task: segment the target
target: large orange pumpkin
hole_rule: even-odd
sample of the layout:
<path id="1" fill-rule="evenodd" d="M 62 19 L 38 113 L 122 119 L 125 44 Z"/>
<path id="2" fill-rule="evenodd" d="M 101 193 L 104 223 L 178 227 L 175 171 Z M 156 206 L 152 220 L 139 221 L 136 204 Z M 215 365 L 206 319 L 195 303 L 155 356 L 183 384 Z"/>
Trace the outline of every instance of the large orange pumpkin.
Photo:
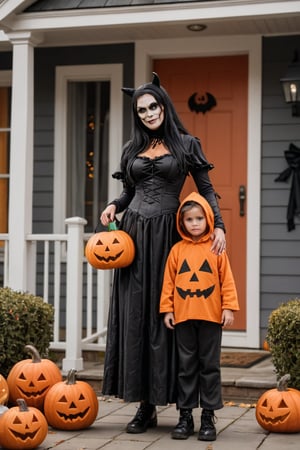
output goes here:
<path id="1" fill-rule="evenodd" d="M 43 414 L 36 408 L 27 406 L 23 398 L 17 400 L 18 405 L 7 410 L 0 417 L 0 446 L 6 449 L 34 449 L 40 445 L 43 442 L 47 435 L 48 429 L 48 424 Z"/>
<path id="2" fill-rule="evenodd" d="M 25 348 L 32 356 L 32 360 L 28 359 L 20 361 L 13 366 L 8 375 L 7 380 L 9 391 L 9 398 L 10 402 L 15 403 L 18 398 L 24 398 L 29 406 L 33 406 L 42 410 L 45 396 L 49 389 L 56 383 L 62 380 L 62 376 L 60 371 L 56 364 L 47 359 L 41 359 L 39 353 L 35 347 L 31 345 L 27 345 Z"/>
<path id="3" fill-rule="evenodd" d="M 95 392 L 89 384 L 83 381 L 76 381 L 76 369 L 71 369 L 68 373 L 66 381 L 55 384 L 49 391 L 46 396 L 44 406 L 44 413 L 49 424 L 50 425 L 55 428 L 65 430 L 78 430 L 87 428 L 93 423 L 97 416 L 98 410 L 98 400 Z"/>
<path id="4" fill-rule="evenodd" d="M 5 378 L 0 374 L 0 405 L 3 405 L 7 403 L 9 396 L 9 390 L 7 382 Z"/>
<path id="5" fill-rule="evenodd" d="M 259 399 L 256 406 L 256 418 L 261 427 L 272 432 L 287 433 L 300 432 L 300 391 L 292 388 L 287 388 L 287 384 L 290 378 L 289 374 L 285 375 L 279 380 L 277 388 L 271 389 L 265 392 Z"/>
<path id="6" fill-rule="evenodd" d="M 98 232 L 91 236 L 86 245 L 85 254 L 88 262 L 96 269 L 112 269 L 125 267 L 131 264 L 135 255 L 135 247 L 132 238 L 124 231 L 118 230 L 115 222 L 111 222 L 108 227 L 108 231 Z"/>

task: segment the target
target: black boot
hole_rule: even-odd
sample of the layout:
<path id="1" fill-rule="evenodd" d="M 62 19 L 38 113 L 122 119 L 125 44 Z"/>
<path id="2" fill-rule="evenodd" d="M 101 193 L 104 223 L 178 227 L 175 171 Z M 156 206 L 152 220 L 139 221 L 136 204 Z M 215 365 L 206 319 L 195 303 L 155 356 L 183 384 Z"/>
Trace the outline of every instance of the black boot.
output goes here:
<path id="1" fill-rule="evenodd" d="M 179 421 L 175 428 L 173 430 L 171 434 L 172 439 L 186 439 L 191 435 L 194 433 L 194 423 L 192 413 L 192 409 L 180 409 L 180 414 Z"/>
<path id="2" fill-rule="evenodd" d="M 127 424 L 126 431 L 128 433 L 136 434 L 145 432 L 149 428 L 157 426 L 157 417 L 156 410 L 155 406 L 146 402 L 141 402 L 136 414 L 134 418 Z"/>
<path id="3" fill-rule="evenodd" d="M 201 417 L 201 425 L 198 436 L 198 440 L 205 441 L 212 441 L 216 440 L 216 429 L 214 424 L 215 422 L 214 410 L 203 409 Z"/>

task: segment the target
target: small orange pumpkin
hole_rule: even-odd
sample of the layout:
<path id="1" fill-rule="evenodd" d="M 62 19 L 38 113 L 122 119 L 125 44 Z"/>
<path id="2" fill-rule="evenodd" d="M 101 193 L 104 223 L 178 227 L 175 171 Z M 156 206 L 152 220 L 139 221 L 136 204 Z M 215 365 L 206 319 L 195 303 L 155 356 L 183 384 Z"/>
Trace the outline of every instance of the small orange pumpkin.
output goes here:
<path id="1" fill-rule="evenodd" d="M 287 433 L 300 432 L 300 391 L 292 388 L 287 388 L 287 384 L 290 379 L 290 375 L 288 374 L 281 377 L 277 385 L 277 388 L 271 389 L 262 394 L 257 403 L 256 408 L 256 418 L 261 427 L 272 432 Z"/>
<path id="2" fill-rule="evenodd" d="M 9 396 L 9 390 L 7 382 L 5 378 L 0 374 L 0 405 L 3 405 L 7 403 Z"/>
<path id="3" fill-rule="evenodd" d="M 41 359 L 38 351 L 33 345 L 26 345 L 25 348 L 32 356 L 32 360 L 28 359 L 20 361 L 13 366 L 8 375 L 7 380 L 9 391 L 9 398 L 10 402 L 15 403 L 18 398 L 24 398 L 29 406 L 33 406 L 42 410 L 45 396 L 49 389 L 56 383 L 62 380 L 61 372 L 54 362 L 47 359 Z"/>
<path id="4" fill-rule="evenodd" d="M 32 407 L 28 407 L 24 399 L 17 399 L 18 406 L 13 407 L 4 412 L 0 417 L 0 446 L 6 449 L 34 449 L 42 443 L 46 437 L 48 432 L 48 424 L 43 414 L 36 408 Z"/>
<path id="5" fill-rule="evenodd" d="M 131 264 L 135 255 L 135 247 L 132 239 L 129 234 L 122 230 L 118 230 L 115 222 L 111 222 L 108 227 L 108 231 L 99 232 L 90 237 L 85 248 L 85 254 L 88 262 L 96 269 L 112 269 L 125 267 Z"/>
<path id="6" fill-rule="evenodd" d="M 68 373 L 66 381 L 63 381 L 56 384 L 50 389 L 46 396 L 44 406 L 44 413 L 48 422 L 52 427 L 63 430 L 78 430 L 87 428 L 93 423 L 97 416 L 98 410 L 98 400 L 95 392 L 89 384 L 83 381 L 76 381 L 76 369 L 71 369 Z"/>

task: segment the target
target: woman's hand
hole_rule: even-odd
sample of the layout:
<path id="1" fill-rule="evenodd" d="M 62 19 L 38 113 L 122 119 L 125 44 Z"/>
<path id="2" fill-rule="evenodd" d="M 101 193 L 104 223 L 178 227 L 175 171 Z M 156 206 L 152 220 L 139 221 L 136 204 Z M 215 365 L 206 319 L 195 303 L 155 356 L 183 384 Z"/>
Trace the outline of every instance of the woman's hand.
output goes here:
<path id="1" fill-rule="evenodd" d="M 102 213 L 100 217 L 100 222 L 101 220 L 102 225 L 107 226 L 110 222 L 114 221 L 116 209 L 116 206 L 113 204 L 109 205 L 108 205 Z"/>
<path id="2" fill-rule="evenodd" d="M 164 318 L 164 323 L 166 327 L 170 329 L 174 329 L 175 323 L 174 315 L 173 312 L 168 312 L 170 313 L 165 313 Z"/>
<path id="3" fill-rule="evenodd" d="M 234 315 L 233 311 L 226 309 L 225 308 L 222 312 L 222 326 L 224 327 L 232 325 L 234 321 Z"/>
<path id="4" fill-rule="evenodd" d="M 213 234 L 212 232 L 211 238 L 213 241 L 213 243 L 211 247 L 211 250 L 214 254 L 219 255 L 223 253 L 225 251 L 226 247 L 226 243 L 225 234 L 222 228 L 215 228 Z"/>

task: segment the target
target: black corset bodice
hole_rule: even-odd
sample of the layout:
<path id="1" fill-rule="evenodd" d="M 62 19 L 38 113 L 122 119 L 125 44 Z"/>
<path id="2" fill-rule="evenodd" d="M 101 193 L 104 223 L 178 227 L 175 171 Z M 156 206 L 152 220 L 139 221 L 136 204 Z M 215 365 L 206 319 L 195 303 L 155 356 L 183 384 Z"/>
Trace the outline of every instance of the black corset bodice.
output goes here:
<path id="1" fill-rule="evenodd" d="M 163 214 L 176 212 L 179 205 L 179 195 L 185 178 L 184 174 L 180 172 L 176 161 L 171 154 L 166 154 L 153 159 L 146 157 L 137 157 L 134 162 L 131 169 L 131 175 L 135 183 L 135 194 L 128 208 L 136 212 L 145 217 L 151 217 Z"/>

